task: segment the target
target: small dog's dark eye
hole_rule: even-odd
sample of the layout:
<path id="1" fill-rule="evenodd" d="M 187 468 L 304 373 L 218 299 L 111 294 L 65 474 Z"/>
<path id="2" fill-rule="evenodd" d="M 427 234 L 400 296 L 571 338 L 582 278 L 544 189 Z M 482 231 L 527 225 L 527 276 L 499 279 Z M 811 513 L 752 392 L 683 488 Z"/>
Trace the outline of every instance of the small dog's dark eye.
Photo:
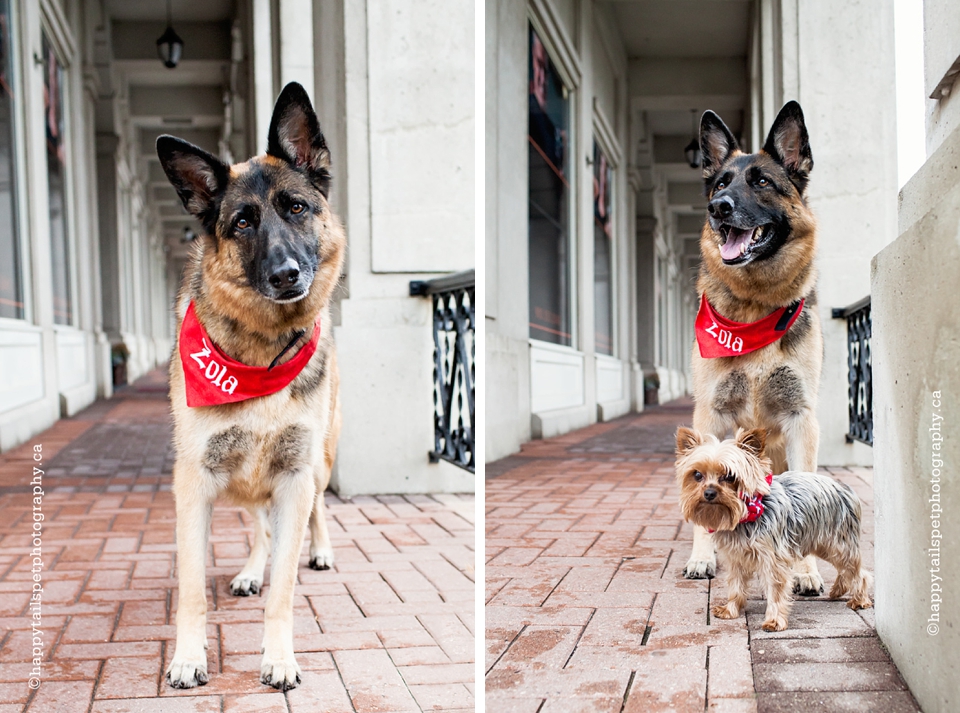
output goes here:
<path id="1" fill-rule="evenodd" d="M 703 475 L 700 471 L 694 471 L 693 476 L 694 480 L 698 482 L 702 481 L 704 476 Z"/>
<path id="2" fill-rule="evenodd" d="M 236 223 L 236 227 L 241 230 L 243 230 L 250 227 L 250 222 L 244 218 L 240 218 Z"/>
<path id="3" fill-rule="evenodd" d="M 305 206 L 301 203 L 295 203 L 291 206 L 290 211 L 294 214 L 300 214 L 305 210 Z"/>
<path id="4" fill-rule="evenodd" d="M 736 477 L 733 473 L 728 473 L 723 477 L 723 481 L 731 483 L 735 481 Z"/>
<path id="5" fill-rule="evenodd" d="M 763 177 L 762 177 L 758 180 L 757 184 L 761 186 L 765 186 L 769 183 L 767 179 Z"/>

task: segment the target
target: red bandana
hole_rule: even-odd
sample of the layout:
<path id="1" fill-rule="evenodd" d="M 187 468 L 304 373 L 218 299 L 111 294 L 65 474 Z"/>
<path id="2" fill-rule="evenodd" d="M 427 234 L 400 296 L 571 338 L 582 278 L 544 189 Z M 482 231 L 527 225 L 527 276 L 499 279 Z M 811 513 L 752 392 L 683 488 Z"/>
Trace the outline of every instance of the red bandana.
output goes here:
<path id="1" fill-rule="evenodd" d="M 701 358 L 734 357 L 751 352 L 771 344 L 783 336 L 801 313 L 804 303 L 803 299 L 786 307 L 780 308 L 761 320 L 751 323 L 741 323 L 728 320 L 715 312 L 704 293 L 696 320 L 695 330 Z"/>
<path id="2" fill-rule="evenodd" d="M 249 366 L 235 360 L 224 354 L 210 338 L 203 326 L 197 319 L 192 301 L 184 317 L 179 336 L 179 351 L 186 383 L 186 398 L 188 407 L 210 406 L 236 402 L 275 393 L 286 387 L 304 368 L 315 352 L 320 336 L 320 317 L 318 316 L 310 341 L 289 361 L 272 368 Z"/>
<path id="3" fill-rule="evenodd" d="M 749 496 L 745 493 L 741 493 L 740 497 L 747 506 L 747 514 L 740 520 L 738 524 L 754 522 L 762 516 L 765 508 L 763 504 L 763 495 L 756 492 L 753 496 Z M 772 485 L 773 473 L 768 473 L 766 477 L 766 481 L 768 485 Z M 707 530 L 711 533 L 716 532 L 713 530 Z"/>

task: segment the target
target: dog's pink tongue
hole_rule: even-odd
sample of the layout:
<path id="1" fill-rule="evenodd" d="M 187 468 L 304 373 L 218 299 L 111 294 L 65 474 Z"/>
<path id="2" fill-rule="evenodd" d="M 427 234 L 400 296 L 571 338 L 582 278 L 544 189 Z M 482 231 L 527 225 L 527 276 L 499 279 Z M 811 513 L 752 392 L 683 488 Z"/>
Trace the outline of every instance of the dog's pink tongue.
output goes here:
<path id="1" fill-rule="evenodd" d="M 752 238 L 755 228 L 745 229 L 741 229 L 730 227 L 726 240 L 720 247 L 720 252 L 723 259 L 728 260 L 732 260 L 738 258 L 742 253 L 744 248 Z"/>

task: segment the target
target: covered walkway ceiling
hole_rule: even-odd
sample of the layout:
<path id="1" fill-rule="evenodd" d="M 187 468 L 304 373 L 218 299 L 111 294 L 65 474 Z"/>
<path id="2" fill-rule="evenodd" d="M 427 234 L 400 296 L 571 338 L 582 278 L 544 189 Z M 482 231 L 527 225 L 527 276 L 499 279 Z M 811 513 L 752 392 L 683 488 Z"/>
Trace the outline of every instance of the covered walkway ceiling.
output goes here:
<path id="1" fill-rule="evenodd" d="M 172 24 L 184 41 L 183 58 L 175 69 L 165 68 L 157 57 L 156 40 L 166 28 L 166 3 L 161 0 L 106 0 L 105 5 L 111 21 L 107 42 L 111 61 L 108 73 L 112 96 L 126 98 L 101 121 L 116 122 L 110 129 L 122 134 L 126 130 L 139 155 L 136 170 L 144 186 L 149 212 L 159 224 L 170 258 L 179 261 L 185 258 L 190 245 L 183 241 L 185 228 L 196 229 L 196 223 L 185 211 L 161 169 L 154 146 L 157 135 L 168 133 L 181 137 L 215 154 L 219 154 L 224 125 L 224 95 L 230 86 L 232 44 L 231 29 L 236 13 L 235 0 L 172 0 Z M 234 130 L 243 125 L 243 112 L 234 111 Z"/>
<path id="2" fill-rule="evenodd" d="M 703 217 L 704 203 L 700 189 L 700 171 L 689 167 L 684 158 L 684 149 L 694 135 L 700 114 L 707 109 L 717 111 L 735 134 L 745 131 L 744 117 L 749 97 L 748 48 L 753 3 L 749 0 L 602 0 L 619 33 L 629 59 L 627 78 L 632 139 L 631 158 L 639 170 L 641 187 L 649 191 L 661 181 L 666 183 L 666 198 L 671 214 L 676 216 L 676 238 L 686 244 L 678 246 L 679 252 L 697 254 L 696 243 Z M 641 215 L 651 215 L 651 207 L 642 200 L 637 204 Z"/>

